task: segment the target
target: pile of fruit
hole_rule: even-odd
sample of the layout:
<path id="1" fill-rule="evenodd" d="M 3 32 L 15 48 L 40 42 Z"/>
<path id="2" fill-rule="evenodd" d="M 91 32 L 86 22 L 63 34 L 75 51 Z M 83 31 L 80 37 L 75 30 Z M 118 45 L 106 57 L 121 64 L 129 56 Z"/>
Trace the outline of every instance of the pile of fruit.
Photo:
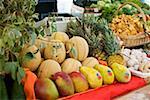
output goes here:
<path id="1" fill-rule="evenodd" d="M 144 63 L 144 67 L 140 68 L 138 65 L 138 69 L 144 72 L 146 71 L 149 72 L 149 60 L 143 52 L 137 52 L 126 49 L 121 53 L 121 44 L 113 32 L 114 32 L 120 35 L 133 35 L 143 31 L 141 24 L 138 19 L 135 20 L 132 16 L 122 15 L 113 20 L 110 28 L 107 20 L 98 17 L 92 16 L 83 16 L 83 19 L 76 19 L 76 21 L 70 21 L 68 24 L 68 28 L 66 33 L 62 32 L 55 32 L 50 35 L 52 36 L 44 36 L 46 31 L 41 27 L 35 28 L 35 23 L 34 18 L 38 16 L 34 13 L 34 9 L 37 3 L 36 0 L 1 0 L 0 5 L 4 5 L 0 9 L 0 19 L 1 17 L 0 24 L 0 66 L 0 92 L 4 94 L 2 99 L 6 99 L 5 98 L 10 86 L 13 92 L 9 93 L 11 99 L 21 99 L 25 96 L 22 90 L 24 85 L 24 91 L 26 94 L 27 99 L 33 99 L 31 94 L 35 92 L 36 99 L 45 100 L 54 100 L 60 97 L 68 96 L 77 93 L 86 91 L 89 89 L 93 89 L 101 87 L 103 85 L 107 85 L 112 84 L 116 81 L 126 83 L 131 80 L 131 73 L 126 66 L 127 62 L 127 66 L 136 68 L 139 63 Z M 111 7 L 102 15 L 105 16 L 106 12 L 111 9 L 112 5 L 110 0 L 106 0 L 106 2 L 111 4 L 104 7 L 105 9 Z M 12 85 L 10 85 L 7 79 L 7 74 L 10 75 L 13 80 Z M 127 28 L 126 24 L 131 25 L 132 31 Z M 127 34 L 126 34 L 125 30 L 131 31 Z M 26 83 L 25 81 L 29 81 L 31 83 Z M 6 81 L 2 78 L 5 77 Z M 147 59 L 147 61 L 141 59 Z M 22 83 L 21 85 L 17 83 Z M 5 88 L 7 85 L 7 89 Z"/>
<path id="2" fill-rule="evenodd" d="M 125 38 L 129 36 L 136 35 L 137 35 L 144 32 L 143 24 L 144 23 L 140 22 L 140 18 L 138 18 L 134 16 L 122 14 L 122 15 L 117 16 L 114 18 L 113 19 L 110 25 L 111 28 L 113 32 L 121 38 Z"/>
<path id="3" fill-rule="evenodd" d="M 86 40 L 83 38 L 79 36 L 74 36 L 69 39 L 68 35 L 66 33 L 62 32 L 55 32 L 49 37 L 45 37 L 45 39 L 37 38 L 34 45 L 25 45 L 21 52 L 20 51 L 20 56 L 22 59 L 22 67 L 30 69 L 32 71 L 37 73 L 38 79 L 35 83 L 35 90 L 36 98 L 45 100 L 54 99 L 61 97 L 72 95 L 72 94 L 85 91 L 91 88 L 97 88 L 102 86 L 103 84 L 108 85 L 113 83 L 115 79 L 115 77 L 118 82 L 122 82 L 124 83 L 129 82 L 131 78 L 131 74 L 129 70 L 123 65 L 119 64 L 114 61 L 110 66 L 106 66 L 106 62 L 105 65 L 100 64 L 100 63 L 96 58 L 92 57 L 88 57 L 89 51 L 89 46 Z M 26 56 L 32 56 L 30 55 L 35 56 L 31 59 L 27 59 Z"/>

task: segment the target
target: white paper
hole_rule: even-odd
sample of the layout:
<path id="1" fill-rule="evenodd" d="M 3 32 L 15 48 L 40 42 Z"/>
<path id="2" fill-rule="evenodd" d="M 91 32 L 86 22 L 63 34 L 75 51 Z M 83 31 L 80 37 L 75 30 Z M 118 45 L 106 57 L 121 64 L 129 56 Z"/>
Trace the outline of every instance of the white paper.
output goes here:
<path id="1" fill-rule="evenodd" d="M 58 13 L 67 13 L 71 14 L 71 10 L 73 2 L 73 0 L 57 0 L 57 7 Z"/>
<path id="2" fill-rule="evenodd" d="M 84 12 L 84 8 L 78 6 L 73 4 L 71 9 L 71 13 L 73 16 L 77 16 L 81 18 L 82 18 L 82 16 Z"/>

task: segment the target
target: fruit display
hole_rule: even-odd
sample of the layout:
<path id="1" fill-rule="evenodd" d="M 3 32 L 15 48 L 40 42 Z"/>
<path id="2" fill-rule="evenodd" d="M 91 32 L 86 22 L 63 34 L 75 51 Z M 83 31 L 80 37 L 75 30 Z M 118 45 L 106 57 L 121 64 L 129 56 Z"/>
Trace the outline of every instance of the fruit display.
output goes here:
<path id="1" fill-rule="evenodd" d="M 80 61 L 83 61 L 88 55 L 89 51 L 89 47 L 85 39 L 81 37 L 77 36 L 75 36 L 73 37 L 66 42 L 66 49 L 70 56 L 71 57 L 76 59 Z"/>
<path id="2" fill-rule="evenodd" d="M 103 83 L 106 84 L 112 84 L 114 81 L 114 74 L 111 68 L 108 67 L 103 65 L 97 64 L 93 67 L 100 72 L 102 76 L 103 80 Z"/>
<path id="3" fill-rule="evenodd" d="M 78 61 L 78 60 L 71 58 L 67 58 L 61 65 L 62 71 L 66 73 L 72 73 L 74 71 L 79 71 L 79 67 L 83 66 L 82 65 L 81 62 Z"/>
<path id="4" fill-rule="evenodd" d="M 120 37 L 121 38 L 127 38 L 129 36 L 141 34 L 144 32 L 143 23 L 139 20 L 141 19 L 135 16 L 127 15 L 123 14 L 118 16 L 117 16 L 114 18 L 113 19 L 110 25 L 110 27 L 114 33 Z"/>
<path id="5" fill-rule="evenodd" d="M 69 75 L 71 78 L 74 85 L 75 91 L 76 92 L 78 93 L 81 92 L 88 90 L 89 86 L 87 81 L 85 77 L 79 72 L 75 72 L 75 71 L 69 74 Z"/>
<path id="6" fill-rule="evenodd" d="M 145 46 L 140 45 L 139 47 L 125 48 L 124 45 L 119 37 L 124 37 L 132 35 L 137 35 L 142 33 L 149 29 L 149 22 L 146 22 L 147 26 L 143 26 L 145 24 L 141 18 L 140 20 L 141 14 L 137 14 L 136 8 L 128 5 L 123 8 L 118 13 L 118 15 L 114 15 L 116 10 L 120 5 L 126 1 L 132 1 L 142 8 L 146 15 L 146 20 L 150 20 L 148 18 L 150 14 L 149 12 L 150 8 L 140 3 L 136 0 L 99 0 L 95 8 L 99 6 L 99 10 L 102 11 L 100 15 L 97 16 L 93 15 L 88 15 L 84 14 L 81 19 L 77 17 L 75 20 L 68 19 L 67 28 L 66 32 L 61 32 L 54 30 L 57 28 L 51 30 L 55 25 L 50 28 L 49 26 L 55 23 L 49 23 L 45 26 L 41 25 L 37 26 L 35 20 L 39 16 L 34 13 L 37 0 L 2 0 L 0 3 L 1 7 L 0 8 L 0 100 L 10 99 L 33 100 L 37 99 L 42 100 L 51 100 L 62 99 L 67 98 L 64 96 L 73 97 L 75 93 L 81 96 L 85 91 L 88 95 L 89 92 L 94 92 L 100 89 L 102 89 L 108 86 L 115 86 L 115 84 L 122 84 L 121 86 L 130 82 L 131 78 L 133 79 L 131 75 L 136 75 L 130 70 L 133 69 L 142 73 L 146 74 L 150 74 L 150 58 L 147 57 L 150 51 L 149 44 L 145 44 Z M 148 36 L 148 32 L 144 35 Z M 110 90 L 106 93 L 110 94 Z M 104 93 L 101 91 L 100 95 Z M 129 15 L 124 15 L 127 13 Z"/>
<path id="7" fill-rule="evenodd" d="M 53 81 L 47 78 L 42 78 L 44 79 L 38 79 L 35 84 L 35 94 L 37 99 L 44 100 L 56 100 L 59 96 L 59 95 L 58 91 Z"/>
<path id="8" fill-rule="evenodd" d="M 61 41 L 57 40 L 53 40 L 49 41 L 49 42 L 44 50 L 44 58 L 47 59 L 52 59 L 58 62 L 59 63 L 61 63 L 65 60 L 66 56 L 66 50 L 64 45 Z"/>
<path id="9" fill-rule="evenodd" d="M 90 87 L 93 88 L 101 87 L 102 86 L 102 82 L 103 80 L 101 74 L 96 70 L 94 68 L 82 66 L 81 68 L 80 66 L 80 71 L 86 78 L 88 82 Z"/>
<path id="10" fill-rule="evenodd" d="M 56 85 L 61 96 L 66 96 L 74 94 L 74 88 L 73 83 L 69 75 L 64 72 L 59 72 L 55 74 L 54 73 L 53 79 L 56 84 Z"/>
<path id="11" fill-rule="evenodd" d="M 51 78 L 52 76 L 53 75 L 58 72 L 61 72 L 61 68 L 58 62 L 57 62 L 53 60 L 46 60 L 42 62 L 38 70 L 38 75 L 37 73 L 38 77 L 43 78 Z"/>
<path id="12" fill-rule="evenodd" d="M 98 60 L 96 58 L 92 57 L 87 57 L 82 63 L 83 66 L 92 67 L 93 67 L 97 64 L 99 64 Z"/>
<path id="13" fill-rule="evenodd" d="M 30 46 L 31 45 L 25 45 L 21 52 L 20 51 L 20 55 L 22 66 L 22 67 L 27 68 L 28 68 L 32 71 L 35 71 L 39 66 L 41 62 L 41 54 L 38 48 L 34 45 Z"/>
<path id="14" fill-rule="evenodd" d="M 76 24 L 75 22 L 70 22 L 68 26 L 68 32 L 73 35 L 77 36 L 81 36 L 86 39 L 89 46 L 90 54 L 88 54 L 95 57 L 99 60 L 105 60 L 107 59 L 109 67 L 113 62 L 121 63 L 119 64 L 124 64 L 124 60 L 122 55 L 120 53 L 120 43 L 118 39 L 114 36 L 114 34 L 110 28 L 109 29 L 108 22 L 104 19 L 98 19 L 97 17 L 93 16 L 84 16 L 82 20 L 76 20 Z"/>
<path id="15" fill-rule="evenodd" d="M 51 39 L 58 40 L 62 41 L 60 42 L 66 43 L 67 40 L 68 42 L 69 38 L 69 37 L 66 33 L 62 32 L 54 32 L 53 34 L 52 32 Z"/>
<path id="16" fill-rule="evenodd" d="M 117 81 L 125 83 L 130 81 L 131 79 L 131 71 L 130 73 L 129 69 L 126 69 L 128 68 L 122 65 L 117 63 L 113 63 L 111 66 L 112 69 L 114 73 L 115 77 L 117 80 Z"/>
<path id="17" fill-rule="evenodd" d="M 93 56 L 99 59 L 105 59 L 106 57 L 105 58 L 105 53 L 101 50 L 103 50 L 102 39 L 102 34 L 100 30 L 100 29 L 99 25 L 100 27 L 99 19 L 97 17 L 93 16 L 84 16 L 81 20 L 77 19 L 76 19 L 75 23 L 74 21 L 70 21 L 68 24 L 67 31 L 69 35 L 74 36 L 80 36 L 84 38 L 87 42 L 89 46 L 89 52 L 90 50 L 89 55 L 92 56 Z"/>

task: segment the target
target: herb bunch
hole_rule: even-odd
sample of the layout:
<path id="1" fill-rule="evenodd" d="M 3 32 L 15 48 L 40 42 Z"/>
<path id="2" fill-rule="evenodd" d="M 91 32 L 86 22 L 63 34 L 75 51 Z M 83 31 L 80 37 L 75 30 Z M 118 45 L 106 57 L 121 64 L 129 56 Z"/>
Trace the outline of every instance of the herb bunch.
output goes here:
<path id="1" fill-rule="evenodd" d="M 30 43 L 33 44 L 37 36 L 40 32 L 35 27 L 35 19 L 39 18 L 38 17 L 38 14 L 34 14 L 35 8 L 35 7 L 37 4 L 37 0 L 0 0 L 0 75 L 3 74 L 11 74 L 12 79 L 17 80 L 19 83 L 20 81 L 24 75 L 25 74 L 24 71 L 21 66 L 19 57 L 19 53 L 22 48 L 26 43 Z"/>

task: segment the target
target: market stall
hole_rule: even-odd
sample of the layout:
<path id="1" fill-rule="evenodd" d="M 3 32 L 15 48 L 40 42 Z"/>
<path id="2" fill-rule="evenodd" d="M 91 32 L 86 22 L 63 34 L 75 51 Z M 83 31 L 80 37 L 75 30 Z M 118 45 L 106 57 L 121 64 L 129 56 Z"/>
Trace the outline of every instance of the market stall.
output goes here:
<path id="1" fill-rule="evenodd" d="M 44 100 L 87 100 L 110 100 L 127 93 L 143 87 L 150 83 L 150 10 L 150 6 L 138 0 L 100 0 L 96 3 L 84 8 L 84 12 L 80 18 L 76 16 L 68 17 L 61 17 L 56 14 L 55 16 L 48 16 L 37 22 L 34 20 L 38 20 L 38 15 L 35 11 L 35 7 L 39 3 L 35 0 L 2 0 L 0 3 L 0 73 L 0 100 L 37 100 L 35 99 Z M 97 9 L 96 12 L 98 15 L 90 11 L 86 12 L 86 8 L 91 9 Z"/>

